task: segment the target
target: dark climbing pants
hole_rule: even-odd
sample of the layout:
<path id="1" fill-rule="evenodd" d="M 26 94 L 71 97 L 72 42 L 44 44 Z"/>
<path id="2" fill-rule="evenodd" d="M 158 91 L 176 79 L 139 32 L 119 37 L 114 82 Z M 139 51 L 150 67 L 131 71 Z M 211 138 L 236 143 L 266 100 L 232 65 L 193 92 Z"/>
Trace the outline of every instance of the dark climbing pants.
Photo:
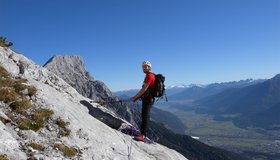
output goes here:
<path id="1" fill-rule="evenodd" d="M 150 111 L 154 102 L 154 100 L 144 99 L 142 99 L 142 114 L 141 112 L 142 119 L 141 130 L 141 134 L 146 136 L 146 134 L 150 118 Z"/>

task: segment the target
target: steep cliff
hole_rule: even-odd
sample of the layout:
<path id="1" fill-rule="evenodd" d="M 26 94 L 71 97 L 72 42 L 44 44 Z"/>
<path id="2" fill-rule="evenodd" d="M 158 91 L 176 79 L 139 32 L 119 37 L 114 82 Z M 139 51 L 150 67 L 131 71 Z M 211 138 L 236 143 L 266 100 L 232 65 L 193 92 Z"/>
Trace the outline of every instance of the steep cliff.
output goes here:
<path id="1" fill-rule="evenodd" d="M 0 139 L 1 143 L 0 148 L 0 156 L 10 159 L 85 159 L 145 159 L 171 159 L 169 160 L 185 159 L 182 155 L 173 150 L 158 144 L 148 145 L 144 143 L 131 141 L 131 137 L 111 128 L 98 120 L 89 114 L 89 107 L 98 108 L 104 112 L 110 114 L 115 117 L 114 113 L 101 105 L 94 103 L 86 107 L 81 102 L 90 100 L 80 94 L 66 82 L 54 74 L 34 63 L 25 57 L 11 50 L 0 47 L 0 62 L 1 70 L 7 76 L 1 76 L 1 82 L 10 82 L 18 85 L 12 85 L 1 83 L 1 91 L 7 91 L 7 93 L 16 93 L 14 98 L 7 99 L 2 95 L 0 102 Z M 25 99 L 29 107 L 19 111 L 14 102 L 21 102 Z M 29 87 L 34 87 L 36 91 L 31 94 L 29 90 L 21 89 L 21 85 Z M 48 117 L 44 111 L 36 114 L 38 110 L 48 111 Z M 35 125 L 43 120 L 42 126 Z M 27 126 L 23 126 L 25 120 L 31 120 L 26 122 Z M 125 121 L 120 119 L 122 122 L 127 123 Z"/>
<path id="2" fill-rule="evenodd" d="M 109 97 L 113 97 L 111 92 L 108 88 L 103 82 L 95 80 L 89 74 L 85 69 L 83 60 L 80 56 L 76 55 L 67 55 L 63 56 L 59 55 L 55 55 L 43 66 L 60 77 L 79 92 L 82 95 L 91 99 L 96 100 L 100 98 L 102 99 L 106 99 Z"/>
<path id="3" fill-rule="evenodd" d="M 120 117 L 127 120 L 129 122 L 134 125 L 136 125 L 135 119 L 132 112 L 130 108 L 125 105 L 118 103 L 113 103 L 118 101 L 118 98 L 112 95 L 111 91 L 108 88 L 104 83 L 100 81 L 94 80 L 94 78 L 90 76 L 89 72 L 86 71 L 82 57 L 75 55 L 68 55 L 60 56 L 62 55 L 58 55 L 51 57 L 44 66 L 46 68 L 51 72 L 57 75 L 74 88 L 82 95 L 91 99 L 97 102 L 106 102 L 106 107 L 116 113 Z"/>

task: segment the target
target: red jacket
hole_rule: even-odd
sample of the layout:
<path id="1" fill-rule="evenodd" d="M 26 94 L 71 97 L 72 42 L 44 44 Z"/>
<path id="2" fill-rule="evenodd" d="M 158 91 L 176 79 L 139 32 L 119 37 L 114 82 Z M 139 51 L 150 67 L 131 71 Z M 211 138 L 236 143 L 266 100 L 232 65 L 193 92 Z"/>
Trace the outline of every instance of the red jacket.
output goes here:
<path id="1" fill-rule="evenodd" d="M 149 84 L 149 87 L 152 89 L 156 88 L 155 87 L 155 75 L 151 72 L 149 72 L 148 74 L 147 72 L 144 82 L 145 83 Z"/>

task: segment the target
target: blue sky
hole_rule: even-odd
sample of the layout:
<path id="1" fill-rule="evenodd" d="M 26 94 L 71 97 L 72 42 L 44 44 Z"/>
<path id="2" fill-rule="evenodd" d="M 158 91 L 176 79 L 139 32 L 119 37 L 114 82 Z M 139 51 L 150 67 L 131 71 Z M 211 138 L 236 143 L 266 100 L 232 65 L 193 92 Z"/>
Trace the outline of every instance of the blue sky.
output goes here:
<path id="1" fill-rule="evenodd" d="M 249 78 L 271 78 L 280 72 L 280 0 L 85 0 L 81 1 L 75 0 L 0 0 L 1 19 L 0 24 L 0 34 L 14 43 L 13 49 L 21 53 L 41 65 L 54 55 L 77 54 L 83 57 L 86 68 L 95 79 L 103 81 L 112 91 L 140 88 L 144 77 L 141 67 L 142 60 L 151 60 L 154 73 L 163 73 L 166 77 L 166 85 L 187 84 L 205 84 L 219 82 L 234 81 Z"/>

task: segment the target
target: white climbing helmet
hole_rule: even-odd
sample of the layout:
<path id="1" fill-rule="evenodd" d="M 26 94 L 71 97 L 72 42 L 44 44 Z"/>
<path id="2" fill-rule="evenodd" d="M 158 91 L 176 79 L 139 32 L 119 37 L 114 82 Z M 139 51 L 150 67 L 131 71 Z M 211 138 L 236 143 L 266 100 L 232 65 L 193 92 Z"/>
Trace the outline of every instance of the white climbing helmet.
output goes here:
<path id="1" fill-rule="evenodd" d="M 145 61 L 141 64 L 144 65 L 149 65 L 147 66 L 152 67 L 151 63 L 149 61 Z"/>

